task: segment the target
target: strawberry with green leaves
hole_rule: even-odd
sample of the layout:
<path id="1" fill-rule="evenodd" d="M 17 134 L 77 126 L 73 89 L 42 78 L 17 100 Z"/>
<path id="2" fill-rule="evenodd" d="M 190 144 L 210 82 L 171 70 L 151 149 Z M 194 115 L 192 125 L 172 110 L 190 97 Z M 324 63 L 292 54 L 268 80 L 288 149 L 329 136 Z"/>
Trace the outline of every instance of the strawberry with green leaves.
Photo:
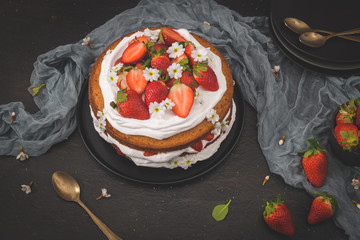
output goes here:
<path id="1" fill-rule="evenodd" d="M 209 91 L 217 91 L 219 88 L 219 86 L 216 74 L 208 64 L 207 61 L 196 64 L 193 68 L 193 74 L 196 81 L 205 89 Z"/>
<path id="2" fill-rule="evenodd" d="M 152 51 L 150 52 L 151 58 L 151 67 L 156 69 L 161 70 L 162 75 L 166 75 L 167 73 L 167 69 L 171 64 L 169 57 L 166 56 L 164 48 L 160 48 L 156 49 L 157 48 L 152 48 Z"/>
<path id="3" fill-rule="evenodd" d="M 295 231 L 293 223 L 291 214 L 288 208 L 280 198 L 280 193 L 277 198 L 276 202 L 267 202 L 267 205 L 263 214 L 264 219 L 268 226 L 275 231 L 285 235 L 290 236 L 294 235 Z"/>
<path id="4" fill-rule="evenodd" d="M 334 131 L 336 139 L 338 143 L 343 149 L 344 150 L 349 151 L 353 151 L 357 149 L 359 144 L 359 131 L 355 124 L 349 123 L 344 123 L 336 126 Z"/>
<path id="5" fill-rule="evenodd" d="M 322 186 L 325 179 L 328 166 L 328 160 L 324 150 L 320 148 L 319 142 L 314 139 L 308 139 L 308 141 L 307 141 L 311 148 L 308 150 L 304 152 L 298 152 L 298 155 L 302 157 L 302 164 L 305 174 L 312 185 L 316 187 L 320 187 Z"/>
<path id="6" fill-rule="evenodd" d="M 350 99 L 348 104 L 346 103 L 341 106 L 340 105 L 340 109 L 336 117 L 336 124 L 338 125 L 344 123 L 353 123 L 354 119 L 356 115 L 357 107 L 355 103 L 354 99 Z"/>
<path id="7" fill-rule="evenodd" d="M 143 103 L 142 97 L 138 93 L 131 89 L 126 89 L 122 90 L 119 90 L 117 94 L 117 108 L 120 114 L 124 117 L 129 118 L 133 118 L 141 120 L 145 120 L 150 118 L 150 114 L 148 108 L 144 102 Z"/>
<path id="8" fill-rule="evenodd" d="M 321 193 L 318 193 L 318 196 L 313 200 L 309 214 L 307 220 L 309 224 L 315 224 L 331 218 L 335 212 L 337 208 L 337 202 L 335 198 L 331 195 L 329 195 L 325 192 Z"/>

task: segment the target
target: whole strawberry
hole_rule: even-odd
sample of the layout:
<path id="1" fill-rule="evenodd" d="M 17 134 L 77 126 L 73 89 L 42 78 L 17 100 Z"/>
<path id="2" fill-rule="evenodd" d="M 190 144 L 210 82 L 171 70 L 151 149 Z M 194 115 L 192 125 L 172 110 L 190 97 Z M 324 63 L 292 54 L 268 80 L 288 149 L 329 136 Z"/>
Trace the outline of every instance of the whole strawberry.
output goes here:
<path id="1" fill-rule="evenodd" d="M 355 103 L 354 99 L 350 99 L 349 102 L 350 103 L 344 103 L 340 108 L 336 117 L 336 124 L 338 125 L 344 123 L 354 123 L 354 119 L 356 115 L 357 107 Z"/>
<path id="2" fill-rule="evenodd" d="M 167 69 L 171 64 L 170 60 L 165 54 L 165 49 L 161 48 L 160 47 L 157 51 L 154 47 L 153 49 L 150 53 L 152 57 L 151 60 L 151 67 L 156 69 L 161 70 L 162 74 L 165 75 L 167 74 Z"/>
<path id="3" fill-rule="evenodd" d="M 144 96 L 147 106 L 149 106 L 151 102 L 155 102 L 160 103 L 167 98 L 168 94 L 168 87 L 161 81 L 153 81 L 148 84 L 145 89 Z"/>
<path id="4" fill-rule="evenodd" d="M 211 91 L 217 91 L 219 88 L 218 81 L 216 75 L 210 66 L 208 66 L 207 62 L 201 62 L 194 66 L 193 70 L 193 74 L 196 81 L 205 89 Z"/>
<path id="5" fill-rule="evenodd" d="M 141 95 L 137 94 L 138 93 L 133 90 L 129 89 L 126 89 L 118 91 L 117 98 L 117 104 L 119 113 L 124 117 L 129 118 L 133 118 L 143 120 L 149 119 L 150 118 L 150 114 L 148 108 L 141 98 Z"/>
<path id="6" fill-rule="evenodd" d="M 267 205 L 264 212 L 263 213 L 264 219 L 268 226 L 275 231 L 288 236 L 292 236 L 295 232 L 291 215 L 290 211 L 280 198 L 280 193 L 277 198 L 276 202 L 267 202 Z"/>
<path id="7" fill-rule="evenodd" d="M 326 175 L 328 164 L 328 160 L 326 155 L 324 154 L 325 150 L 321 149 L 318 141 L 317 141 L 313 139 L 308 139 L 308 143 L 311 147 L 311 149 L 310 149 L 305 152 L 299 152 L 298 155 L 303 157 L 302 159 L 302 163 L 304 171 L 308 179 L 313 186 L 317 187 L 321 187 L 323 184 Z"/>
<path id="8" fill-rule="evenodd" d="M 356 125 L 349 123 L 345 123 L 336 126 L 334 131 L 336 139 L 338 143 L 343 149 L 343 150 L 352 151 L 357 149 L 359 142 L 359 135 L 358 133 L 359 131 Z"/>
<path id="9" fill-rule="evenodd" d="M 309 224 L 315 224 L 328 219 L 332 217 L 337 208 L 337 202 L 335 198 L 331 195 L 329 195 L 325 192 L 321 193 L 319 193 L 317 197 L 313 200 L 309 214 L 307 220 Z"/>

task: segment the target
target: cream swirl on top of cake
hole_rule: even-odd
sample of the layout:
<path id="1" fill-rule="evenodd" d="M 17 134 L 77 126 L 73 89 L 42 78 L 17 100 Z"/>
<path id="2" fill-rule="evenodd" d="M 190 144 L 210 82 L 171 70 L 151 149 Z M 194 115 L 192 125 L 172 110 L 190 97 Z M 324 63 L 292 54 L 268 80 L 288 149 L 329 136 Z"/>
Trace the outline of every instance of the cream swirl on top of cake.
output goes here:
<path id="1" fill-rule="evenodd" d="M 211 91 L 207 91 L 199 87 L 199 91 L 203 101 L 200 103 L 195 101 L 188 116 L 185 118 L 178 117 L 172 111 L 167 111 L 160 119 L 152 117 L 147 120 L 140 120 L 132 118 L 126 118 L 121 116 L 116 109 L 112 108 L 110 104 L 112 102 L 116 99 L 118 89 L 116 85 L 110 83 L 108 79 L 108 75 L 117 59 L 121 56 L 131 40 L 144 34 L 139 31 L 127 37 L 126 37 L 110 52 L 105 56 L 102 62 L 99 83 L 104 99 L 104 109 L 105 117 L 110 124 L 116 129 L 121 132 L 130 135 L 142 135 L 157 139 L 164 139 L 174 135 L 180 132 L 188 130 L 200 123 L 206 118 L 206 114 L 214 107 L 223 96 L 226 90 L 226 80 L 221 68 L 222 65 L 221 60 L 218 56 L 209 51 L 209 65 L 214 71 L 218 80 L 219 88 L 216 92 Z M 177 32 L 187 40 L 193 42 L 197 48 L 202 47 L 198 41 L 185 29 L 178 29 Z"/>

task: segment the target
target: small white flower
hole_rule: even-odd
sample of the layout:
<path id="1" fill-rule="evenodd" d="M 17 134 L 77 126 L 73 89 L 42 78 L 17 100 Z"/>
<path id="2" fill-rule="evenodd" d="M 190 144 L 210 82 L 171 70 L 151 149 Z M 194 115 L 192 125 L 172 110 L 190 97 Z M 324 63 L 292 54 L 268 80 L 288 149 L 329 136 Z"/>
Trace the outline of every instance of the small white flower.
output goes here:
<path id="1" fill-rule="evenodd" d="M 80 45 L 89 45 L 90 39 L 90 37 L 85 37 L 83 40 L 82 44 Z"/>
<path id="2" fill-rule="evenodd" d="M 151 42 L 155 42 L 157 41 L 159 37 L 160 29 L 155 30 L 151 30 L 147 28 L 144 31 L 144 35 L 149 38 Z"/>
<path id="3" fill-rule="evenodd" d="M 25 153 L 23 152 L 23 148 L 24 147 L 20 146 L 20 152 L 18 156 L 15 158 L 20 160 L 23 161 L 25 160 L 30 157 Z"/>
<path id="4" fill-rule="evenodd" d="M 98 200 L 102 198 L 107 198 L 111 197 L 111 195 L 107 193 L 107 189 L 103 188 L 100 190 L 102 191 L 101 195 L 97 198 L 95 199 Z"/>
<path id="5" fill-rule="evenodd" d="M 106 53 L 106 55 L 110 55 L 111 54 L 113 50 L 112 49 L 108 49 Z"/>
<path id="6" fill-rule="evenodd" d="M 200 93 L 199 88 L 196 88 L 194 98 L 195 96 L 195 100 L 199 103 L 202 104 L 203 103 L 203 99 L 201 94 Z"/>
<path id="7" fill-rule="evenodd" d="M 221 125 L 221 123 L 220 122 L 216 122 L 214 126 L 213 125 L 213 130 L 210 132 L 216 136 L 220 135 L 221 133 L 221 128 L 222 130 Z"/>
<path id="8" fill-rule="evenodd" d="M 281 66 L 276 66 L 278 65 L 274 66 L 273 70 L 272 68 L 271 71 L 275 73 L 276 78 L 277 78 L 279 73 L 280 67 Z"/>
<path id="9" fill-rule="evenodd" d="M 31 180 L 30 184 L 26 185 L 26 184 L 21 185 L 21 190 L 25 192 L 26 194 L 30 194 L 31 192 L 31 186 L 33 182 Z"/>
<path id="10" fill-rule="evenodd" d="M 118 79 L 118 76 L 116 72 L 112 71 L 110 71 L 108 75 L 108 77 L 109 81 L 113 84 L 116 84 Z"/>
<path id="11" fill-rule="evenodd" d="M 167 53 L 168 53 L 170 58 L 176 58 L 182 55 L 185 51 L 184 46 L 180 44 L 179 46 L 178 42 L 175 42 L 168 48 Z"/>
<path id="12" fill-rule="evenodd" d="M 225 121 L 221 122 L 221 131 L 224 132 L 228 131 L 229 128 L 228 121 L 224 120 Z"/>
<path id="13" fill-rule="evenodd" d="M 217 114 L 215 109 L 211 109 L 206 115 L 207 120 L 213 124 L 215 124 L 219 119 L 219 115 Z"/>
<path id="14" fill-rule="evenodd" d="M 202 23 L 206 26 L 211 26 L 211 24 L 209 22 L 205 21 Z"/>
<path id="15" fill-rule="evenodd" d="M 93 48 L 93 47 L 90 43 L 90 37 L 86 37 L 83 39 L 83 43 L 82 41 L 81 45 L 85 45 L 91 47 L 89 48 Z"/>
<path id="16" fill-rule="evenodd" d="M 106 123 L 105 119 L 101 118 L 97 119 L 94 119 L 94 124 L 96 128 L 99 128 L 97 129 L 101 132 L 105 132 L 106 128 Z"/>
<path id="17" fill-rule="evenodd" d="M 164 105 L 165 104 L 160 104 L 157 102 L 151 102 L 149 106 L 149 113 L 156 118 L 160 118 L 164 115 L 166 108 Z"/>
<path id="18" fill-rule="evenodd" d="M 357 190 L 360 188 L 360 178 L 353 178 L 352 181 L 352 185 L 356 191 Z"/>
<path id="19" fill-rule="evenodd" d="M 146 80 L 151 82 L 153 81 L 157 81 L 160 76 L 159 74 L 159 70 L 154 68 L 150 68 L 146 67 L 143 72 L 143 76 L 144 76 Z"/>
<path id="20" fill-rule="evenodd" d="M 165 109 L 171 110 L 175 105 L 174 101 L 173 103 L 171 99 L 167 98 L 164 100 L 163 101 L 163 105 L 167 108 Z"/>
<path id="21" fill-rule="evenodd" d="M 97 118 L 98 116 L 101 120 L 105 120 L 106 109 L 104 107 L 103 111 L 98 111 L 97 114 Z"/>
<path id="22" fill-rule="evenodd" d="M 182 73 L 183 69 L 181 65 L 177 63 L 174 63 L 167 68 L 168 75 L 169 73 L 170 78 L 173 78 L 177 79 L 181 77 L 182 75 Z"/>
<path id="23" fill-rule="evenodd" d="M 208 50 L 204 48 L 197 48 L 197 49 L 192 51 L 191 54 L 191 56 L 194 60 L 198 62 L 202 62 L 208 60 Z"/>
<path id="24" fill-rule="evenodd" d="M 187 168 L 191 167 L 192 164 L 196 163 L 197 159 L 196 161 L 196 154 L 188 154 L 182 157 L 181 158 L 177 163 L 177 165 L 183 168 L 183 169 L 187 169 Z"/>
<path id="25" fill-rule="evenodd" d="M 123 66 L 123 63 L 118 63 L 118 64 L 112 67 L 112 71 L 116 72 L 121 70 Z"/>

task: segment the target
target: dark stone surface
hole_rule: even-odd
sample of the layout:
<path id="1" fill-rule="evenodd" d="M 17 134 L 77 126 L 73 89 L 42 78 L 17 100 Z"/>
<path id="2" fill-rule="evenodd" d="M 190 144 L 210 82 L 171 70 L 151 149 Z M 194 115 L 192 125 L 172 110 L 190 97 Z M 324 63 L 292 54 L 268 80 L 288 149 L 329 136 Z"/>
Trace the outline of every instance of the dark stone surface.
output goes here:
<path id="1" fill-rule="evenodd" d="M 234 150 L 224 162 L 211 172 L 200 178 L 183 184 L 167 186 L 157 186 L 137 184 L 125 180 L 103 168 L 86 149 L 77 130 L 67 140 L 55 145 L 46 154 L 20 162 L 12 156 L 0 156 L 0 239 L 51 239 L 55 240 L 72 239 L 106 239 L 82 208 L 75 203 L 65 202 L 56 195 L 51 183 L 51 176 L 54 171 L 59 170 L 69 173 L 79 182 L 81 189 L 81 199 L 93 212 L 117 234 L 127 240 L 135 239 L 287 239 L 269 229 L 262 218 L 262 213 L 267 201 L 274 201 L 279 192 L 292 213 L 296 234 L 290 239 L 347 239 L 346 235 L 330 220 L 315 226 L 308 225 L 306 220 L 312 199 L 304 190 L 293 188 L 285 184 L 281 177 L 270 174 L 270 179 L 265 186 L 261 185 L 265 176 L 270 173 L 257 141 L 256 113 L 247 103 L 244 127 L 241 137 Z M 63 44 L 71 43 L 81 39 L 92 30 L 126 9 L 135 6 L 138 1 L 89 1 L 3 0 L 0 4 L 0 26 L 1 30 L 0 47 L 1 56 L 0 61 L 0 105 L 13 101 L 22 101 L 29 112 L 36 112 L 37 108 L 27 90 L 32 69 L 37 56 Z M 269 4 L 266 0 L 243 0 L 241 1 L 223 1 L 225 5 L 246 16 L 268 14 Z M 217 222 L 210 216 L 214 206 L 225 203 L 230 199 L 232 200 L 227 218 L 221 222 Z M 28 196 L 20 190 L 20 185 L 29 183 L 34 180 L 33 192 Z M 108 199 L 96 200 L 104 186 L 112 196 Z"/>

